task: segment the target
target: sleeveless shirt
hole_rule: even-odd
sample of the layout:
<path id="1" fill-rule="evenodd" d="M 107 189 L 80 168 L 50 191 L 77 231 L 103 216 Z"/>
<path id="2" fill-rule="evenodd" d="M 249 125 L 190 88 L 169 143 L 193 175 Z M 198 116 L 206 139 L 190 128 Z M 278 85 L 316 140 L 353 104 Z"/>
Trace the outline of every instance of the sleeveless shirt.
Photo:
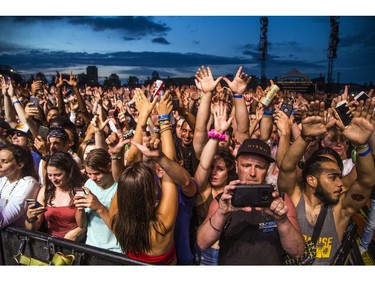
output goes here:
<path id="1" fill-rule="evenodd" d="M 261 211 L 254 211 L 248 212 L 241 211 L 230 213 L 227 223 L 221 236 L 219 244 L 220 248 L 219 253 L 219 264 L 230 265 L 283 265 L 283 251 L 276 223 L 272 217 Z"/>
<path id="2" fill-rule="evenodd" d="M 339 241 L 335 225 L 333 214 L 333 206 L 329 206 L 327 210 L 327 214 L 319 237 L 316 245 L 317 249 L 316 255 L 316 259 L 313 265 L 328 265 L 333 257 L 340 246 L 341 241 Z M 304 237 L 305 241 L 310 241 L 313 233 L 314 226 L 310 224 L 306 216 L 305 202 L 303 192 L 301 198 L 296 208 L 298 222 L 302 233 Z"/>

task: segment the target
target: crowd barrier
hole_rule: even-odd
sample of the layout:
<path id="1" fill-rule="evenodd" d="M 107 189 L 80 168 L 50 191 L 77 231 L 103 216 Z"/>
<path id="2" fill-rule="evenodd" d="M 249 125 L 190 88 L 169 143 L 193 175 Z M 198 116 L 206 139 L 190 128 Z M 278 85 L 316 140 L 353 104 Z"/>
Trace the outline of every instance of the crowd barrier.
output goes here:
<path id="1" fill-rule="evenodd" d="M 0 231 L 1 240 L 0 241 L 0 265 L 16 265 L 28 263 L 35 265 L 55 264 L 56 253 L 67 259 L 72 258 L 72 265 L 146 265 L 148 264 L 133 260 L 120 253 L 115 252 L 99 248 L 81 243 L 68 240 L 49 235 L 41 232 L 31 231 L 21 228 L 10 226 Z"/>

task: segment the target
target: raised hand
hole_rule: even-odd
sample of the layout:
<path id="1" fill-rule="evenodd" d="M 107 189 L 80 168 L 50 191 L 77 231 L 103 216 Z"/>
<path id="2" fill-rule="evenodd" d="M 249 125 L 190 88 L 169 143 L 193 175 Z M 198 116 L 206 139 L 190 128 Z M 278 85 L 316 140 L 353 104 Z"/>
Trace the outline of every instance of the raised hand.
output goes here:
<path id="1" fill-rule="evenodd" d="M 355 111 L 352 119 L 349 125 L 345 127 L 339 120 L 336 124 L 343 130 L 343 135 L 354 145 L 361 145 L 366 144 L 374 129 L 375 121 L 375 116 L 374 112 L 375 104 L 375 100 L 367 99 L 364 104 L 361 100 Z"/>
<path id="2" fill-rule="evenodd" d="M 304 137 L 314 137 L 312 138 L 318 137 L 324 134 L 327 130 L 324 123 L 324 102 L 315 101 L 315 102 L 311 101 L 308 107 L 309 108 L 303 107 L 301 111 L 302 123 L 301 121 L 302 126 L 302 130 L 301 135 Z"/>
<path id="3" fill-rule="evenodd" d="M 205 93 L 210 92 L 214 90 L 216 86 L 223 77 L 219 76 L 215 81 L 209 66 L 207 69 L 203 66 L 199 68 L 195 75 L 196 79 L 196 84 L 197 88 Z"/>
<path id="4" fill-rule="evenodd" d="M 224 77 L 223 79 L 228 85 L 231 89 L 233 93 L 238 94 L 243 94 L 243 93 L 246 89 L 247 86 L 251 80 L 251 76 L 247 75 L 246 73 L 242 72 L 242 65 L 238 70 L 232 82 L 228 78 Z"/>
<path id="5" fill-rule="evenodd" d="M 64 81 L 69 85 L 72 87 L 77 87 L 78 81 L 78 80 L 77 76 L 74 76 L 72 72 L 72 69 L 70 72 L 70 78 L 69 80 L 63 79 L 63 81 Z"/>
<path id="6" fill-rule="evenodd" d="M 232 116 L 227 119 L 227 105 L 222 101 L 220 101 L 212 105 L 211 109 L 213 113 L 214 119 L 214 126 L 216 133 L 222 134 L 223 133 L 230 127 L 233 117 Z"/>

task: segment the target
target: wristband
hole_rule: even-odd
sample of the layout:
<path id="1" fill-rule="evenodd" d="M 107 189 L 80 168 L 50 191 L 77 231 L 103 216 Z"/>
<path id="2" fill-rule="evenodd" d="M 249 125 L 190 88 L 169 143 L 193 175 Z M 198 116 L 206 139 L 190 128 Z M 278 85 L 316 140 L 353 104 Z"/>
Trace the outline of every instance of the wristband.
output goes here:
<path id="1" fill-rule="evenodd" d="M 233 94 L 233 98 L 242 98 L 243 96 L 243 94 Z"/>
<path id="2" fill-rule="evenodd" d="M 160 126 L 165 125 L 170 125 L 170 120 L 168 119 L 169 120 L 165 119 L 163 120 L 159 120 L 159 124 Z"/>
<path id="3" fill-rule="evenodd" d="M 14 105 L 18 103 L 19 105 L 20 101 L 18 100 L 16 100 L 11 103 Z"/>
<path id="4" fill-rule="evenodd" d="M 273 114 L 273 107 L 267 107 L 269 108 L 265 108 L 263 114 L 264 115 L 268 116 L 272 116 Z"/>
<path id="5" fill-rule="evenodd" d="M 227 135 L 225 134 L 227 133 L 221 134 L 215 133 L 217 132 L 213 129 L 208 132 L 208 137 L 213 139 L 217 139 L 221 141 L 224 141 L 225 140 Z"/>
<path id="6" fill-rule="evenodd" d="M 31 224 L 38 220 L 38 218 L 37 217 L 29 218 L 26 216 L 26 221 Z"/>
<path id="7" fill-rule="evenodd" d="M 369 144 L 359 145 L 361 146 L 356 146 L 353 144 L 351 145 L 354 147 L 351 153 L 351 157 L 354 164 L 356 164 L 357 160 L 357 155 L 360 156 L 364 157 L 365 156 L 371 151 L 369 146 L 367 145 Z M 358 149 L 362 149 L 367 147 L 368 148 L 367 150 L 361 153 L 357 153 Z"/>
<path id="8" fill-rule="evenodd" d="M 170 115 L 168 114 L 164 114 L 162 115 L 158 115 L 158 121 L 163 120 L 169 119 L 168 120 L 170 119 Z"/>
<path id="9" fill-rule="evenodd" d="M 358 156 L 364 157 L 365 156 L 371 152 L 371 150 L 369 146 L 368 146 L 366 151 L 359 153 L 358 152 Z"/>

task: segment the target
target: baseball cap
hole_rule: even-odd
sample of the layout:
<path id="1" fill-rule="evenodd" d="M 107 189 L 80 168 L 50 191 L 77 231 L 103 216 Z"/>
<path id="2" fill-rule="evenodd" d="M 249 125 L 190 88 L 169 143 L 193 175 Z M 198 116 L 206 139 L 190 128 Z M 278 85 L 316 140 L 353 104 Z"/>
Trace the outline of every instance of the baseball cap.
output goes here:
<path id="1" fill-rule="evenodd" d="M 7 131 L 8 135 L 12 135 L 17 132 L 20 132 L 26 135 L 30 134 L 29 133 L 29 128 L 26 124 L 20 123 L 18 123 L 15 128 L 8 129 Z"/>
<path id="2" fill-rule="evenodd" d="M 236 160 L 240 155 L 247 154 L 254 154 L 262 157 L 270 163 L 275 162 L 275 161 L 276 160 L 271 157 L 271 149 L 269 145 L 265 142 L 261 140 L 257 139 L 245 139 L 242 144 L 238 150 L 236 157 Z"/>

